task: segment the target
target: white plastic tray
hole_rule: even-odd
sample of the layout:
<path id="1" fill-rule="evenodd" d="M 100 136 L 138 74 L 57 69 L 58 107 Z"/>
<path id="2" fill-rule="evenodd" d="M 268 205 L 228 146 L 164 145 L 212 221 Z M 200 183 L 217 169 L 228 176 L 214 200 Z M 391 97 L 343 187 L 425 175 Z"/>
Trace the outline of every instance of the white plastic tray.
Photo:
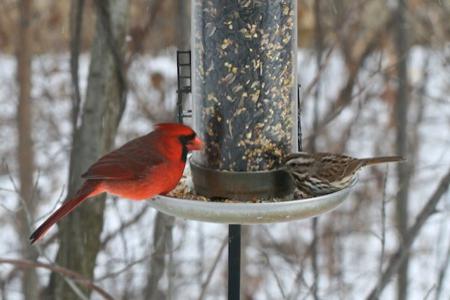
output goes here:
<path id="1" fill-rule="evenodd" d="M 333 210 L 343 202 L 353 188 L 356 182 L 356 179 L 351 186 L 334 193 L 322 196 L 312 198 L 279 202 L 251 203 L 233 203 L 213 202 L 183 199 L 160 195 L 156 197 L 150 203 L 154 208 L 164 213 L 181 218 L 207 222 L 233 224 L 257 224 L 281 222 L 303 219 L 313 217 Z"/>

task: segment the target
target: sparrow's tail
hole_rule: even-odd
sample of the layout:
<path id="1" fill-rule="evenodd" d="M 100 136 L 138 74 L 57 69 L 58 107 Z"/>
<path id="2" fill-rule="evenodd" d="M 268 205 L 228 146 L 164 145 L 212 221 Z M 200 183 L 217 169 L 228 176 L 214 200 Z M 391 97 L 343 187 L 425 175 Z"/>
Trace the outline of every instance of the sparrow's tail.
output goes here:
<path id="1" fill-rule="evenodd" d="M 394 162 L 400 162 L 406 160 L 400 156 L 385 156 L 383 157 L 378 157 L 361 159 L 359 160 L 363 162 L 363 165 L 371 165 L 383 163 Z"/>

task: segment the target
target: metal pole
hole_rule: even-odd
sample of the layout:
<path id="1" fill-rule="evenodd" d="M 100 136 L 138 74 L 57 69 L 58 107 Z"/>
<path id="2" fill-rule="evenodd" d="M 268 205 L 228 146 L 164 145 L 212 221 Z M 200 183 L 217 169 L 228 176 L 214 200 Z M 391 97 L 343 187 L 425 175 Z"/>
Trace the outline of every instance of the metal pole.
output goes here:
<path id="1" fill-rule="evenodd" d="M 302 138 L 302 130 L 301 121 L 302 111 L 301 92 L 301 84 L 298 84 L 297 89 L 297 135 L 297 145 L 298 151 L 303 151 Z"/>
<path id="2" fill-rule="evenodd" d="M 241 225 L 235 224 L 230 224 L 229 227 L 228 252 L 228 300 L 240 300 L 240 269 L 241 265 L 240 261 L 241 249 Z"/>

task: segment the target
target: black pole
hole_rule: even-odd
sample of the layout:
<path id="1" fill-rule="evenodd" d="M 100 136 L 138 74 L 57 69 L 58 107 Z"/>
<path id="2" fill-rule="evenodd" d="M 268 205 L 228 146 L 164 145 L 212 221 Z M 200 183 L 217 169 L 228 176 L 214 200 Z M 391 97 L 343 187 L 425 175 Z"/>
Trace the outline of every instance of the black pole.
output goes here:
<path id="1" fill-rule="evenodd" d="M 241 262 L 240 264 L 241 246 L 241 225 L 235 224 L 230 224 L 229 227 L 228 252 L 228 300 L 240 300 L 240 270 Z"/>
<path id="2" fill-rule="evenodd" d="M 303 151 L 302 138 L 302 128 L 301 123 L 302 111 L 301 92 L 301 84 L 298 84 L 297 89 L 297 115 L 297 131 L 298 129 L 297 136 L 297 143 L 298 151 Z"/>

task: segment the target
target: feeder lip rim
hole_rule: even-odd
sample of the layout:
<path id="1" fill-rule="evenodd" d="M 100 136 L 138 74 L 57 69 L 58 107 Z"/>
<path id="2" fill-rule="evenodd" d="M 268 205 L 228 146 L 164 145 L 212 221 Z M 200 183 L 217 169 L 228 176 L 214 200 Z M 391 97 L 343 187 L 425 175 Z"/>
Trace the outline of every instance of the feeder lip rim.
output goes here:
<path id="1" fill-rule="evenodd" d="M 327 198 L 334 197 L 340 194 L 346 193 L 350 190 L 354 188 L 354 187 L 358 181 L 358 176 L 356 176 L 350 185 L 344 188 L 334 192 L 324 195 L 314 197 L 297 199 L 282 201 L 272 202 L 266 201 L 262 202 L 242 201 L 229 202 L 215 201 L 207 201 L 191 199 L 181 198 L 172 196 L 164 195 L 158 195 L 154 197 L 169 198 L 175 200 L 180 200 L 188 202 L 205 204 L 208 205 L 222 205 L 239 206 L 237 205 L 246 206 L 262 206 L 287 205 L 296 203 L 301 202 L 305 203 L 309 203 L 317 201 L 324 200 Z"/>

